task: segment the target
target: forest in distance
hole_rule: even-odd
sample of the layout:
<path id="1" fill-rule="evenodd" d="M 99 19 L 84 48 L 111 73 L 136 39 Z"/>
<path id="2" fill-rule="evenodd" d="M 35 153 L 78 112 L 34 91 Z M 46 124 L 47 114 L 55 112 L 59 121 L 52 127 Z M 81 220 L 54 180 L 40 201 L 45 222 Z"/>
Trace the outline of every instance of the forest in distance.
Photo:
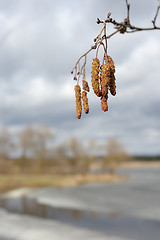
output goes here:
<path id="1" fill-rule="evenodd" d="M 44 125 L 40 125 L 36 126 L 27 126 L 16 133 L 12 133 L 8 128 L 0 128 L 0 174 L 13 173 L 11 172 L 42 173 L 74 174 L 80 173 L 81 174 L 87 174 L 93 169 L 97 168 L 100 173 L 105 173 L 103 172 L 114 173 L 120 164 L 127 161 L 137 160 L 144 161 L 160 160 L 160 156 L 131 156 L 126 150 L 122 143 L 115 139 L 110 139 L 102 145 L 92 140 L 85 145 L 78 139 L 74 138 L 69 139 L 67 142 L 63 142 L 59 144 L 56 144 L 56 136 L 50 126 Z"/>
<path id="2" fill-rule="evenodd" d="M 42 125 L 38 125 L 36 126 L 27 126 L 18 131 L 12 131 L 8 128 L 0 128 L 0 193 L 3 192 L 14 189 L 26 187 L 32 188 L 43 187 L 57 187 L 76 186 L 82 184 L 127 181 L 127 176 L 119 174 L 118 169 L 125 167 L 133 168 L 138 167 L 160 167 L 160 156 L 131 156 L 126 150 L 122 143 L 115 139 L 109 139 L 103 145 L 93 140 L 85 143 L 76 138 L 72 138 L 57 144 L 56 135 L 50 126 Z"/>
<path id="3" fill-rule="evenodd" d="M 13 134 L 9 129 L 5 128 L 0 128 L 0 173 L 3 174 L 13 172 L 24 172 L 28 173 L 32 172 L 39 173 L 45 173 L 72 174 L 78 174 L 76 173 L 84 174 L 89 173 L 93 167 L 98 166 L 99 172 L 105 172 L 114 173 L 119 164 L 132 158 L 131 157 L 124 148 L 123 144 L 115 139 L 111 139 L 103 145 L 99 144 L 92 140 L 85 145 L 77 138 L 72 138 L 65 142 L 59 143 L 61 144 L 56 144 L 56 137 L 51 127 L 44 125 L 40 125 L 36 126 L 27 126 L 18 132 Z"/>

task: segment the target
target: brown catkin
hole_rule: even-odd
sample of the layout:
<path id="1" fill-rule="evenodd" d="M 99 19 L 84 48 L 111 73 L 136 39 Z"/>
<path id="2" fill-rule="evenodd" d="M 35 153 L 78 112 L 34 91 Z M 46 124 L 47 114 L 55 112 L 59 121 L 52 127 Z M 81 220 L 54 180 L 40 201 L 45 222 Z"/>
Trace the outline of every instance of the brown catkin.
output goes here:
<path id="1" fill-rule="evenodd" d="M 104 112 L 108 111 L 108 109 L 107 98 L 105 97 L 101 97 L 101 107 Z"/>
<path id="2" fill-rule="evenodd" d="M 113 96 L 117 95 L 116 94 L 116 87 L 115 80 L 115 76 L 112 72 L 111 74 L 110 87 L 110 91 Z"/>
<path id="3" fill-rule="evenodd" d="M 76 116 L 79 120 L 81 117 L 82 110 L 81 95 L 81 89 L 79 85 L 77 85 L 75 86 L 75 90 L 76 104 Z"/>
<path id="4" fill-rule="evenodd" d="M 107 64 L 109 65 L 110 69 L 110 82 L 109 87 L 111 94 L 115 96 L 116 94 L 116 86 L 115 79 L 116 81 L 115 76 L 115 68 L 113 59 L 109 56 L 107 56 Z"/>
<path id="5" fill-rule="evenodd" d="M 88 92 L 90 91 L 88 84 L 88 82 L 84 80 L 82 81 L 83 85 L 83 90 L 84 90 Z"/>
<path id="6" fill-rule="evenodd" d="M 110 67 L 112 72 L 115 73 L 115 68 L 113 59 L 109 56 L 107 56 L 107 63 L 108 63 Z"/>
<path id="7" fill-rule="evenodd" d="M 94 58 L 96 59 L 93 59 L 92 65 L 91 80 L 94 93 L 99 97 L 102 95 L 99 85 L 99 76 L 100 62 L 98 58 Z"/>
<path id="8" fill-rule="evenodd" d="M 87 92 L 85 91 L 82 92 L 82 93 L 83 107 L 86 114 L 88 114 L 89 110 L 88 100 L 87 96 Z"/>
<path id="9" fill-rule="evenodd" d="M 110 82 L 110 67 L 106 64 L 105 64 L 101 66 L 100 80 L 101 86 L 102 96 L 108 98 L 108 89 Z"/>

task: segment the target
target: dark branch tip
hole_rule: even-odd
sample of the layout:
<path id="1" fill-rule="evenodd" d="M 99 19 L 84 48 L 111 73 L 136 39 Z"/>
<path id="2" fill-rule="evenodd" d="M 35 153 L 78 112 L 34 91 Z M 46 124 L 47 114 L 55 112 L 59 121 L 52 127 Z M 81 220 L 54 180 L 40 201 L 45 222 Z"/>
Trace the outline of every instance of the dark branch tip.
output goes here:
<path id="1" fill-rule="evenodd" d="M 100 24 L 101 22 L 99 18 L 97 18 L 97 24 Z"/>

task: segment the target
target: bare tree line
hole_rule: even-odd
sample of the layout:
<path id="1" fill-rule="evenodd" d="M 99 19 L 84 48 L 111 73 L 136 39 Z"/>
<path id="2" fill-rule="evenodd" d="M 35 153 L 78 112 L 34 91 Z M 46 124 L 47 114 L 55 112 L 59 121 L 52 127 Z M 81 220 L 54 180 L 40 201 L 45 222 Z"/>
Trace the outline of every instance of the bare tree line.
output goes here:
<path id="1" fill-rule="evenodd" d="M 81 141 L 75 138 L 72 138 L 56 146 L 56 138 L 55 134 L 50 126 L 38 125 L 40 126 L 28 126 L 19 132 L 13 134 L 9 129 L 5 128 L 0 128 L 0 173 L 3 174 L 12 172 L 19 173 L 40 173 L 63 174 L 78 174 L 76 173 L 85 174 L 94 171 L 114 173 L 117 168 L 121 162 L 128 160 L 130 157 L 121 143 L 115 139 L 111 139 L 104 144 L 99 144 L 92 140 L 86 144 L 88 146 L 84 146 Z M 97 151 L 102 151 L 103 153 L 100 157 Z"/>

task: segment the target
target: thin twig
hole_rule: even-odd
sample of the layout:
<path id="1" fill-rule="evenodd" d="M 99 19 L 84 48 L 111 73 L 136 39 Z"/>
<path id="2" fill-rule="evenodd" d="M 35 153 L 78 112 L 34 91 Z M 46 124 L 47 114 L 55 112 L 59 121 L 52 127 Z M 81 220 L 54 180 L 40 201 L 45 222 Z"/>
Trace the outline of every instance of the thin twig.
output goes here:
<path id="1" fill-rule="evenodd" d="M 111 37 L 119 32 L 119 29 L 117 30 L 111 34 L 107 36 L 106 35 L 106 39 L 112 38 Z M 103 36 L 102 39 L 105 39 L 105 36 Z"/>
<path id="2" fill-rule="evenodd" d="M 107 57 L 107 39 L 106 28 L 106 24 L 104 20 L 104 33 L 105 45 L 106 51 L 105 52 Z"/>
<path id="3" fill-rule="evenodd" d="M 128 4 L 128 0 L 126 0 L 127 12 L 127 18 L 130 23 L 130 4 Z"/>
<path id="4" fill-rule="evenodd" d="M 152 22 L 154 27 L 154 28 L 158 28 L 156 26 L 156 22 L 158 15 L 160 7 L 160 2 L 157 8 L 157 10 L 154 18 Z"/>
<path id="5" fill-rule="evenodd" d="M 83 66 L 81 68 L 80 73 L 78 79 L 77 84 L 79 84 L 79 80 L 81 75 L 82 75 L 83 69 L 85 69 L 85 67 L 87 60 L 87 55 L 85 55 L 85 60 Z"/>
<path id="6" fill-rule="evenodd" d="M 160 30 L 160 27 L 154 27 L 144 28 L 136 27 L 132 25 L 129 25 L 129 28 L 134 30 L 141 31 L 145 31 L 156 30 Z"/>
<path id="7" fill-rule="evenodd" d="M 86 55 L 91 51 L 94 49 L 92 47 L 78 59 L 73 69 L 72 70 L 73 73 L 74 69 L 78 68 L 77 67 L 77 65 L 84 56 L 85 58 L 85 54 Z"/>
<path id="8" fill-rule="evenodd" d="M 105 26 L 104 25 L 101 31 L 98 35 L 96 39 L 97 39 L 95 44 L 97 44 L 100 40 L 101 36 Z"/>
<path id="9" fill-rule="evenodd" d="M 96 58 L 97 58 L 100 45 L 100 44 L 99 42 L 96 52 Z"/>

